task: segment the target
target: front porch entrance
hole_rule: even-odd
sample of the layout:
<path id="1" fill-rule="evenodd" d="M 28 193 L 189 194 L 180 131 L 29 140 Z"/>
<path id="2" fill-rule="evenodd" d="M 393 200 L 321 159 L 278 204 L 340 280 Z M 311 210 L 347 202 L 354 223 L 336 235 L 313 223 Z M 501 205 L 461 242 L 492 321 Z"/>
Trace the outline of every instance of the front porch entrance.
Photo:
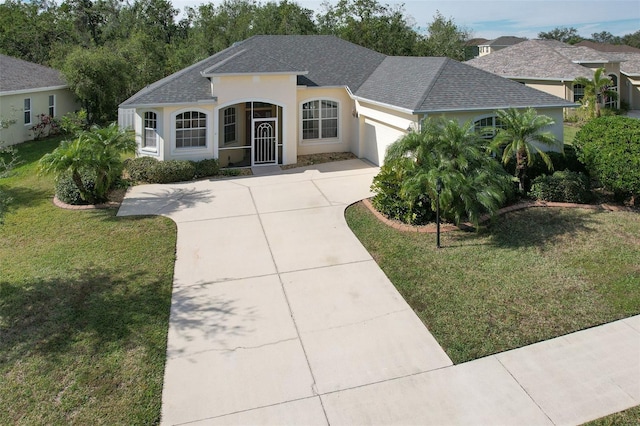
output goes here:
<path id="1" fill-rule="evenodd" d="M 220 167 L 246 167 L 282 164 L 283 143 L 282 138 L 282 106 L 261 102 L 247 102 L 228 106 L 219 110 L 218 155 Z"/>

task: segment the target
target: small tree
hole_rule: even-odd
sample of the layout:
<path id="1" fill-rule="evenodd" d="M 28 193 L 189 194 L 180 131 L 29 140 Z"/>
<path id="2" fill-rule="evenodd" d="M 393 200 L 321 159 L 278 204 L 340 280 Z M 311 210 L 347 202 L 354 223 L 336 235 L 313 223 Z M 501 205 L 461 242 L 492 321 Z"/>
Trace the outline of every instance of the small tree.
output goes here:
<path id="1" fill-rule="evenodd" d="M 375 177 L 373 189 L 384 199 L 387 191 L 395 191 L 400 200 L 412 203 L 420 202 L 422 208 L 427 210 L 427 214 L 413 211 L 413 214 L 429 218 L 428 210 L 436 211 L 436 183 L 439 178 L 443 183 L 443 189 L 440 197 L 442 215 L 445 219 L 457 223 L 467 219 L 477 224 L 482 214 L 486 213 L 493 214 L 506 199 L 511 187 L 511 179 L 499 164 L 485 152 L 484 141 L 474 130 L 473 123 L 469 122 L 461 126 L 457 121 L 441 118 L 427 120 L 423 123 L 421 132 L 412 132 L 388 147 L 383 170 L 388 176 Z M 389 176 L 399 179 L 399 183 L 395 185 L 388 180 Z M 413 205 L 410 210 L 416 210 Z"/>
<path id="2" fill-rule="evenodd" d="M 574 140 L 579 160 L 585 164 L 591 176 L 595 178 L 606 188 L 620 195 L 631 196 L 631 203 L 635 204 L 637 198 L 640 194 L 640 120 L 633 118 L 618 116 L 602 117 L 590 121 L 578 131 Z"/>
<path id="3" fill-rule="evenodd" d="M 534 109 L 530 108 L 522 112 L 514 108 L 507 110 L 501 110 L 496 113 L 500 126 L 490 148 L 497 153 L 502 149 L 502 161 L 505 165 L 515 158 L 516 164 L 516 176 L 519 182 L 519 190 L 526 193 L 527 168 L 533 164 L 535 155 L 538 154 L 543 159 L 549 170 L 553 170 L 553 165 L 551 159 L 537 144 L 552 147 L 557 146 L 561 143 L 549 132 L 542 133 L 542 130 L 555 123 L 552 118 L 544 115 L 538 115 Z"/>
<path id="4" fill-rule="evenodd" d="M 65 173 L 70 174 L 80 193 L 82 199 L 88 203 L 92 204 L 106 200 L 107 194 L 115 180 L 121 176 L 123 164 L 121 158 L 121 154 L 135 152 L 136 145 L 133 133 L 119 129 L 117 124 L 113 123 L 107 127 L 102 128 L 95 126 L 88 131 L 80 131 L 73 140 L 65 140 L 52 152 L 42 157 L 39 164 L 42 173 L 54 173 L 58 179 Z M 82 180 L 82 174 L 87 172 L 93 174 L 95 178 L 95 187 L 91 190 L 85 187 Z"/>
<path id="5" fill-rule="evenodd" d="M 589 112 L 589 118 L 600 117 L 601 115 L 601 104 L 605 103 L 609 99 L 617 100 L 619 94 L 615 91 L 610 89 L 613 83 L 610 78 L 604 74 L 605 70 L 604 68 L 600 68 L 595 71 L 593 78 L 589 79 L 585 77 L 579 77 L 574 80 L 574 84 L 578 84 L 584 86 L 584 97 L 582 102 Z"/>

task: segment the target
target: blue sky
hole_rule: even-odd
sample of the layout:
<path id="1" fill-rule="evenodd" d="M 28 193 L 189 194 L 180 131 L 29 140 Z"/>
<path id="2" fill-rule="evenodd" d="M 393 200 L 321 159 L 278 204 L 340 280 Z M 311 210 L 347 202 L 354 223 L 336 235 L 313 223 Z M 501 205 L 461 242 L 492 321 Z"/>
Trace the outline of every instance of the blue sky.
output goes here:
<path id="1" fill-rule="evenodd" d="M 417 27 L 425 28 L 438 9 L 446 18 L 453 18 L 456 24 L 471 31 L 473 37 L 496 38 L 502 35 L 511 35 L 536 39 L 538 32 L 548 31 L 556 27 L 575 27 L 581 36 L 588 37 L 595 32 L 608 31 L 615 35 L 624 35 L 640 30 L 640 0 L 583 0 L 579 1 L 549 0 L 503 0 L 499 1 L 483 0 L 410 0 L 402 2 L 391 0 L 378 0 L 382 4 L 397 5 L 404 4 L 405 13 L 413 18 Z M 300 6 L 317 11 L 322 10 L 322 0 L 295 0 Z M 197 6 L 205 1 L 191 0 L 173 0 L 174 7 L 181 9 L 185 6 Z M 336 0 L 328 0 L 330 4 L 335 4 Z M 213 4 L 221 3 L 217 0 Z"/>

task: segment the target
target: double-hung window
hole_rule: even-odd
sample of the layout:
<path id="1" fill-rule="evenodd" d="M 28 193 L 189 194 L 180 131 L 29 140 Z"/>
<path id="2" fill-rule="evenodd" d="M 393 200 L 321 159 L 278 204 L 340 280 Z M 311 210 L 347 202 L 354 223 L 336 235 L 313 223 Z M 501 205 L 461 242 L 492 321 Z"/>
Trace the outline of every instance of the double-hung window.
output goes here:
<path id="1" fill-rule="evenodd" d="M 580 84 L 574 84 L 573 87 L 573 101 L 575 102 L 579 102 L 580 100 L 584 98 L 585 92 L 585 86 Z"/>
<path id="2" fill-rule="evenodd" d="M 236 107 L 229 107 L 224 110 L 223 114 L 224 122 L 223 124 L 224 128 L 223 130 L 224 134 L 224 145 L 230 144 L 236 141 Z"/>
<path id="3" fill-rule="evenodd" d="M 334 139 L 338 137 L 338 102 L 327 100 L 314 100 L 302 104 L 302 140 L 327 139 Z"/>
<path id="4" fill-rule="evenodd" d="M 150 111 L 144 112 L 144 135 L 142 143 L 142 148 L 145 149 L 153 150 L 157 149 L 157 113 Z"/>
<path id="5" fill-rule="evenodd" d="M 56 117 L 55 116 L 55 95 L 49 95 L 48 100 L 48 115 L 52 118 Z"/>
<path id="6" fill-rule="evenodd" d="M 207 131 L 207 118 L 206 114 L 198 111 L 189 111 L 176 115 L 175 122 L 175 145 L 177 149 L 188 148 L 195 148 L 206 147 Z"/>
<path id="7" fill-rule="evenodd" d="M 23 110 L 24 114 L 24 124 L 29 126 L 32 122 L 31 98 L 25 98 L 24 101 L 24 106 Z"/>

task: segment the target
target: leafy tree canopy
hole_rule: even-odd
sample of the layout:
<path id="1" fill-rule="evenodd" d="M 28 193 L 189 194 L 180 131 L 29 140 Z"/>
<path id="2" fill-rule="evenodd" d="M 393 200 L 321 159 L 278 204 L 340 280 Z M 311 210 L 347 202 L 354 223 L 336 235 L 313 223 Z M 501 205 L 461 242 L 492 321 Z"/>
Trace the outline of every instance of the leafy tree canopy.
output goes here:
<path id="1" fill-rule="evenodd" d="M 557 27 L 552 30 L 548 32 L 540 32 L 537 37 L 541 39 L 555 40 L 570 44 L 575 44 L 583 40 L 583 38 L 579 36 L 577 29 L 572 27 Z"/>

